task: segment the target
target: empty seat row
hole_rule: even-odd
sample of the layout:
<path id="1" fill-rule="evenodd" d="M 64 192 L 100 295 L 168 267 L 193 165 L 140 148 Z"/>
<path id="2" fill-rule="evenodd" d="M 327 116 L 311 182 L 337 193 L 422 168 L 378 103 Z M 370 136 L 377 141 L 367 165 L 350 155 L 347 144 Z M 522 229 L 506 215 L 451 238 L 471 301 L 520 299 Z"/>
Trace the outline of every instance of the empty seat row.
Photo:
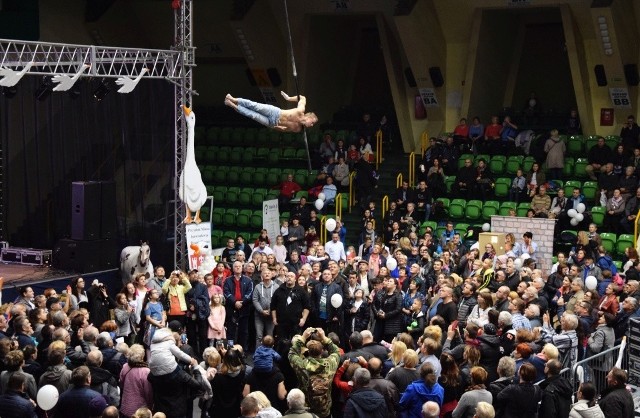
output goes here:
<path id="1" fill-rule="evenodd" d="M 307 155 L 305 147 L 270 148 L 266 147 L 243 147 L 237 146 L 233 147 L 227 146 L 199 146 L 195 147 L 195 160 L 200 164 L 210 164 L 214 163 L 223 164 L 231 163 L 238 164 L 251 164 L 255 162 L 262 161 L 266 162 L 271 165 L 289 161 L 307 161 Z"/>
<path id="2" fill-rule="evenodd" d="M 270 189 L 249 187 L 243 188 L 237 187 L 215 186 L 207 186 L 207 191 L 209 195 L 213 196 L 214 206 L 219 207 L 226 207 L 230 208 L 237 207 L 245 207 L 261 208 L 263 201 L 268 200 L 277 199 L 279 191 Z"/>
<path id="3" fill-rule="evenodd" d="M 310 173 L 304 169 L 296 169 L 298 170 L 276 168 L 232 166 L 219 166 L 207 165 L 201 167 L 201 171 L 203 180 L 207 185 L 213 185 L 269 187 L 273 187 L 287 179 L 288 174 L 294 174 L 294 181 L 300 185 L 303 189 L 311 187 L 316 178 L 316 173 Z"/>

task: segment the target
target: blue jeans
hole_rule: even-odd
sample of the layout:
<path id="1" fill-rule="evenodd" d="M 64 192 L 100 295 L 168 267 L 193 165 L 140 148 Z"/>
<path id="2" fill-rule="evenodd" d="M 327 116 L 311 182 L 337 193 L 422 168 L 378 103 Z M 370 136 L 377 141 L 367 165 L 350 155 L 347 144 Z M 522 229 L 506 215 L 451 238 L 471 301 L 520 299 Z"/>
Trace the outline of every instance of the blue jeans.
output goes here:
<path id="1" fill-rule="evenodd" d="M 238 98 L 237 103 L 238 112 L 243 115 L 250 118 L 263 125 L 271 128 L 277 126 L 281 111 L 280 109 L 274 106 L 266 104 L 254 102 L 246 99 Z"/>

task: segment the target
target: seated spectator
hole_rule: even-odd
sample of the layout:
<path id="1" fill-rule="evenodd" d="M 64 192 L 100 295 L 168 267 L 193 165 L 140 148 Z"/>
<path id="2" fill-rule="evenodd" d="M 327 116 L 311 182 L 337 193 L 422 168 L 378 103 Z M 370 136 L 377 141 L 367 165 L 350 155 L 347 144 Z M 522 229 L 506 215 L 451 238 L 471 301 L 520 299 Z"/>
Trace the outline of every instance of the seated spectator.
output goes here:
<path id="1" fill-rule="evenodd" d="M 526 197 L 528 193 L 526 178 L 524 177 L 522 169 L 519 168 L 516 173 L 516 175 L 512 180 L 510 189 L 509 194 L 509 200 L 518 203 Z"/>
<path id="2" fill-rule="evenodd" d="M 411 202 L 415 202 L 415 192 L 409 188 L 409 184 L 407 180 L 403 180 L 401 187 L 396 190 L 395 197 L 395 201 L 397 209 L 401 211 L 405 211 L 407 203 Z"/>
<path id="3" fill-rule="evenodd" d="M 444 145 L 441 152 L 440 158 L 440 162 L 446 175 L 455 175 L 458 166 L 459 152 L 458 145 L 454 144 L 454 140 L 452 136 L 448 136 Z"/>
<path id="4" fill-rule="evenodd" d="M 590 179 L 594 181 L 598 180 L 597 175 L 606 172 L 606 165 L 613 161 L 613 151 L 607 146 L 603 137 L 599 137 L 597 144 L 592 147 L 588 152 L 588 164 L 585 169 Z"/>
<path id="5" fill-rule="evenodd" d="M 609 231 L 618 234 L 621 228 L 621 222 L 624 216 L 625 210 L 625 201 L 619 188 L 615 188 L 612 196 L 607 201 L 606 207 L 605 226 Z"/>
<path id="6" fill-rule="evenodd" d="M 530 197 L 534 196 L 538 187 L 538 186 L 546 184 L 546 177 L 544 171 L 540 169 L 540 165 L 536 162 L 534 162 L 531 168 L 531 171 L 527 174 L 526 179 L 527 184 Z"/>
<path id="7" fill-rule="evenodd" d="M 480 159 L 477 164 L 476 171 L 476 199 L 486 201 L 491 193 L 493 181 L 492 174 L 486 163 L 485 159 Z"/>
<path id="8" fill-rule="evenodd" d="M 471 142 L 471 150 L 476 156 L 479 151 L 478 146 L 482 143 L 483 139 L 484 131 L 484 127 L 479 118 L 477 116 L 473 118 L 472 123 L 469 127 L 469 138 Z"/>
<path id="9" fill-rule="evenodd" d="M 338 157 L 338 162 L 335 166 L 331 174 L 335 179 L 339 187 L 343 189 L 349 186 L 349 173 L 350 175 L 349 167 L 346 163 L 344 157 Z"/>
<path id="10" fill-rule="evenodd" d="M 330 134 L 326 133 L 323 138 L 323 141 L 319 148 L 319 156 L 323 164 L 327 162 L 329 157 L 334 157 L 336 149 Z"/>
<path id="11" fill-rule="evenodd" d="M 619 180 L 619 176 L 615 175 L 613 171 L 613 163 L 608 163 L 604 165 L 604 172 L 601 173 L 598 179 L 598 187 L 600 191 L 600 202 L 602 206 L 606 206 L 606 200 L 603 205 L 603 197 L 606 199 L 612 197 L 614 191 L 618 186 Z"/>
<path id="12" fill-rule="evenodd" d="M 502 127 L 500 131 L 501 145 L 503 154 L 507 154 L 509 151 L 509 149 L 514 147 L 517 134 L 518 127 L 512 122 L 510 116 L 505 116 L 503 120 Z"/>
<path id="13" fill-rule="evenodd" d="M 434 199 L 444 196 L 446 193 L 445 176 L 443 167 L 439 158 L 435 158 L 433 161 L 433 166 L 428 170 L 426 179 L 426 183 L 431 192 Z"/>
<path id="14" fill-rule="evenodd" d="M 531 201 L 531 208 L 534 212 L 535 217 L 543 218 L 547 218 L 549 215 L 549 211 L 551 207 L 551 200 L 550 196 L 546 194 L 546 186 L 540 185 L 538 188 L 538 192 L 533 197 Z"/>
<path id="15" fill-rule="evenodd" d="M 492 116 L 490 125 L 486 126 L 484 133 L 484 137 L 479 151 L 483 153 L 494 154 L 498 153 L 500 145 L 501 137 L 502 126 L 499 122 L 499 118 L 496 116 Z"/>
<path id="16" fill-rule="evenodd" d="M 277 185 L 273 186 L 272 189 L 276 189 L 280 191 L 278 198 L 279 202 L 279 207 L 284 211 L 288 210 L 290 205 L 290 201 L 294 198 L 296 193 L 301 190 L 301 186 L 294 181 L 293 174 L 289 173 L 286 180 Z"/>

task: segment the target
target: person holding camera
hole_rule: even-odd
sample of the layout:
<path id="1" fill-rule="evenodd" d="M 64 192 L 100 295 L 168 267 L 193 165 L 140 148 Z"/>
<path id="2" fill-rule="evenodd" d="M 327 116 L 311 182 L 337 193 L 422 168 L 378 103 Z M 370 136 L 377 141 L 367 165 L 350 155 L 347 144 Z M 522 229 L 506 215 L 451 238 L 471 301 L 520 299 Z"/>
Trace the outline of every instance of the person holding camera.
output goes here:
<path id="1" fill-rule="evenodd" d="M 633 115 L 629 115 L 626 122 L 623 126 L 620 132 L 621 142 L 619 142 L 623 145 L 625 153 L 629 155 L 633 154 L 633 150 L 637 147 L 639 143 L 640 131 L 640 126 L 635 122 L 635 118 Z"/>
<path id="2" fill-rule="evenodd" d="M 324 330 L 320 328 L 307 328 L 302 335 L 293 336 L 292 345 L 288 355 L 288 359 L 298 379 L 300 389 L 305 393 L 310 410 L 321 418 L 325 418 L 331 415 L 332 400 L 331 398 L 332 380 L 337 370 L 340 361 L 339 348 L 325 334 Z M 306 346 L 308 356 L 303 355 L 302 350 Z M 329 353 L 327 357 L 322 356 L 324 349 Z"/>
<path id="3" fill-rule="evenodd" d="M 110 319 L 110 315 L 109 313 L 110 309 L 115 309 L 117 305 L 113 298 L 109 295 L 106 286 L 95 279 L 91 286 L 88 290 L 87 293 L 89 305 L 89 315 L 94 325 L 98 328 L 106 321 Z"/>

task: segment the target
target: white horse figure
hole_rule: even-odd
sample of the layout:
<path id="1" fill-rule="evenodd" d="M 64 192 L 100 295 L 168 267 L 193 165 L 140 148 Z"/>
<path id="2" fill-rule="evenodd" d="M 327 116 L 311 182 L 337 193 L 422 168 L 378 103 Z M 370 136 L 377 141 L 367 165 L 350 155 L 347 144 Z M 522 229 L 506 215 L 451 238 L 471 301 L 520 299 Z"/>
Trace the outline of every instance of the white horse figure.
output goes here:
<path id="1" fill-rule="evenodd" d="M 146 273 L 148 278 L 153 277 L 154 272 L 152 264 L 150 260 L 150 247 L 147 242 L 143 242 L 138 246 L 127 246 L 121 251 L 120 258 L 120 267 L 123 283 L 129 283 L 137 274 Z"/>

